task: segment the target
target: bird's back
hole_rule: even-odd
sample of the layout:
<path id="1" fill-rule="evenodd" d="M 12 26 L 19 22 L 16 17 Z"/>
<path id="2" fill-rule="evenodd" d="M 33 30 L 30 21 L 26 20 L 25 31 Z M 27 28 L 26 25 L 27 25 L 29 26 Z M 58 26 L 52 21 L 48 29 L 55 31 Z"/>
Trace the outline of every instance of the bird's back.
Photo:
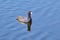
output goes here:
<path id="1" fill-rule="evenodd" d="M 22 23 L 26 23 L 30 20 L 26 17 L 22 16 L 19 16 L 18 15 L 17 20 Z"/>

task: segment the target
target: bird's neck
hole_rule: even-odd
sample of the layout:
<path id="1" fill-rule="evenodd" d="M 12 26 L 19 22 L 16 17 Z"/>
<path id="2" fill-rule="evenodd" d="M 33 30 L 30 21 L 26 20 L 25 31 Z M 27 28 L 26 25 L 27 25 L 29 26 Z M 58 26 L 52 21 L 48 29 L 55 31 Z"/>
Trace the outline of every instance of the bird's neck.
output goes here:
<path id="1" fill-rule="evenodd" d="M 28 15 L 28 18 L 31 18 L 31 15 Z"/>

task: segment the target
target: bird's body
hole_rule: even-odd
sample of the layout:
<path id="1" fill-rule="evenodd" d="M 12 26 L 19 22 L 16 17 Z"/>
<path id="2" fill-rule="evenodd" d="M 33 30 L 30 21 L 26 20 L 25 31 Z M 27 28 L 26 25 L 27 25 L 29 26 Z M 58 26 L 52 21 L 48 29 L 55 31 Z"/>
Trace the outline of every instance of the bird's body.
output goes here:
<path id="1" fill-rule="evenodd" d="M 22 24 L 27 24 L 28 20 L 29 21 L 27 17 L 22 16 L 18 16 L 17 18 L 19 22 L 24 23 Z"/>
<path id="2" fill-rule="evenodd" d="M 20 16 L 17 17 L 17 20 L 23 24 L 27 24 L 28 30 L 29 32 L 31 29 L 32 20 L 31 16 L 32 12 L 30 10 L 28 13 L 28 17 Z"/>

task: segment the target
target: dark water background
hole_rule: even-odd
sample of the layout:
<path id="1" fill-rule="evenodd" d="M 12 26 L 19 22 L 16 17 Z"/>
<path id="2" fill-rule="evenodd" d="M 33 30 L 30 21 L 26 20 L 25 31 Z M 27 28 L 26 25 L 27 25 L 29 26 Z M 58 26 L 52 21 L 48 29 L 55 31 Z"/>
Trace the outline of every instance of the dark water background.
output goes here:
<path id="1" fill-rule="evenodd" d="M 60 40 L 60 0 L 0 0 L 0 40 Z M 28 32 L 27 29 L 26 25 L 24 25 L 20 23 L 16 20 L 16 17 L 20 15 L 23 16 L 27 16 L 27 13 L 30 9 L 33 13 L 32 16 L 33 20 L 32 29 L 31 27 L 31 32 Z"/>

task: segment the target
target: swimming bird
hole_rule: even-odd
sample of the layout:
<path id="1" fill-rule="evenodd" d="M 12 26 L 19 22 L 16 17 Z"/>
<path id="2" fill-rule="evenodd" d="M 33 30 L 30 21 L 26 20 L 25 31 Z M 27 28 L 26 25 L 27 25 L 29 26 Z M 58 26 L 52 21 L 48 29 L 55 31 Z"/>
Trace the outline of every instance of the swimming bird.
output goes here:
<path id="1" fill-rule="evenodd" d="M 29 29 L 26 30 L 31 31 L 32 19 L 31 14 L 32 16 L 32 11 L 29 11 L 28 13 L 28 17 L 20 16 L 19 16 L 15 19 L 17 20 L 23 24 L 27 24 L 27 28 Z"/>

